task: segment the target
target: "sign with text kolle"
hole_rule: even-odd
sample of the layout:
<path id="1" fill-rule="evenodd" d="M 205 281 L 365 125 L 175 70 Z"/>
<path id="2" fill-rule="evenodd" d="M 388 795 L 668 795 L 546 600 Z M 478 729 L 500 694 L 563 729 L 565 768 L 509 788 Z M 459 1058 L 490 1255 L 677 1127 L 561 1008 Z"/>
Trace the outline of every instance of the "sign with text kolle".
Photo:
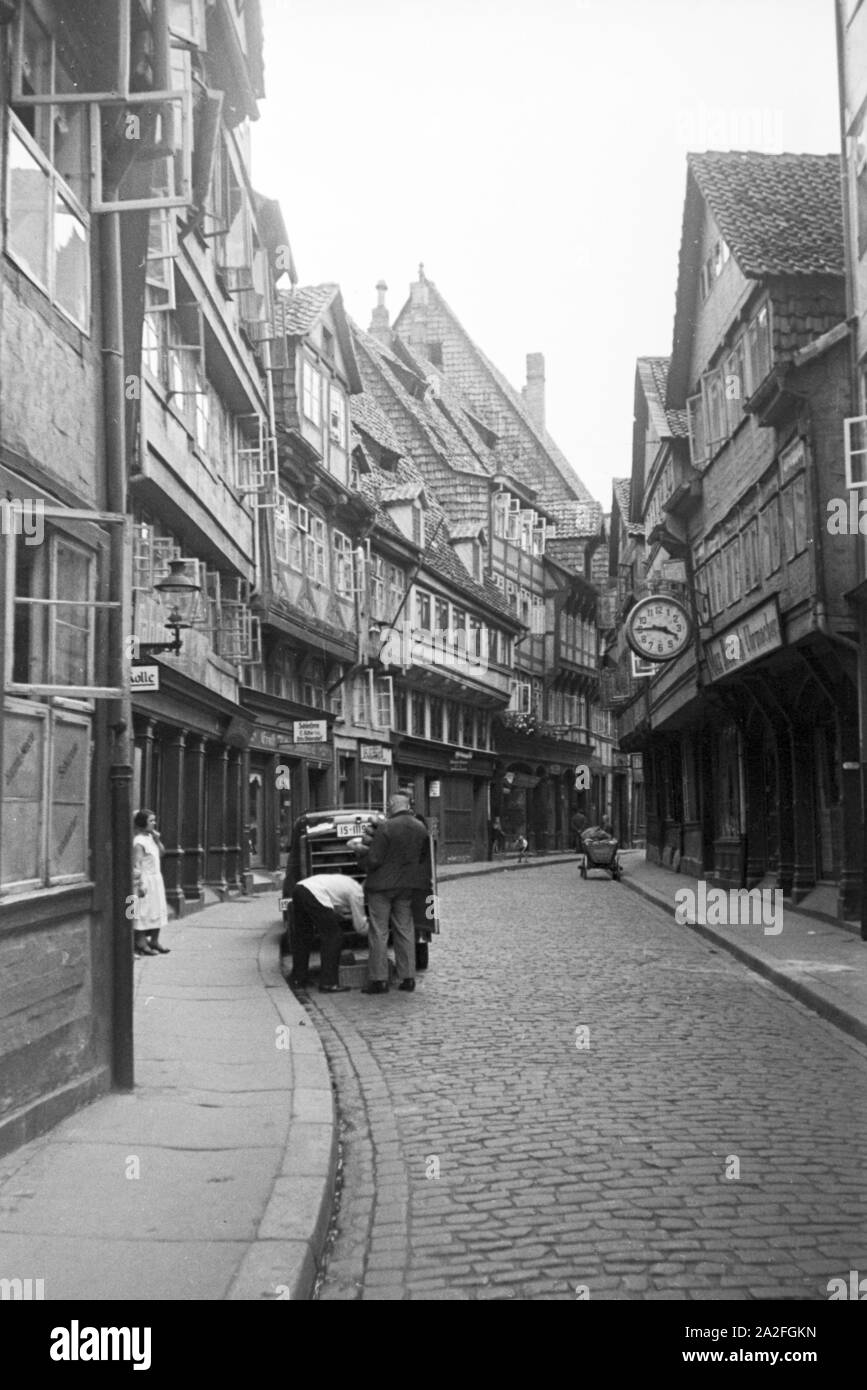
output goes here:
<path id="1" fill-rule="evenodd" d="M 783 639 L 777 601 L 774 597 L 744 616 L 719 636 L 704 643 L 704 650 L 712 680 L 720 679 L 735 670 L 745 666 L 783 645 Z"/>
<path id="2" fill-rule="evenodd" d="M 132 666 L 130 677 L 130 690 L 134 694 L 150 691 L 158 692 L 160 688 L 159 675 L 159 667 L 155 665 Z"/>
<path id="3" fill-rule="evenodd" d="M 307 720 L 305 721 L 293 721 L 294 743 L 323 743 L 327 741 L 327 720 Z"/>

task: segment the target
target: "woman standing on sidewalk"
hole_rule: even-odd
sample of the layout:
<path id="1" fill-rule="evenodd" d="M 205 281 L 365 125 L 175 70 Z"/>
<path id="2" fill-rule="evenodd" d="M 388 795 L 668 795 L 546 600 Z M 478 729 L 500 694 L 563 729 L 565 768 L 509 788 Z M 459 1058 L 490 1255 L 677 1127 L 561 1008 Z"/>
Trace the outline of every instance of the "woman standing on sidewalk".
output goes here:
<path id="1" fill-rule="evenodd" d="M 168 924 L 167 900 L 160 865 L 162 843 L 156 829 L 156 817 L 152 811 L 138 810 L 134 817 L 135 834 L 133 844 L 133 878 L 137 898 L 134 930 L 136 955 L 169 954 L 169 949 L 159 944 L 159 931 Z"/>

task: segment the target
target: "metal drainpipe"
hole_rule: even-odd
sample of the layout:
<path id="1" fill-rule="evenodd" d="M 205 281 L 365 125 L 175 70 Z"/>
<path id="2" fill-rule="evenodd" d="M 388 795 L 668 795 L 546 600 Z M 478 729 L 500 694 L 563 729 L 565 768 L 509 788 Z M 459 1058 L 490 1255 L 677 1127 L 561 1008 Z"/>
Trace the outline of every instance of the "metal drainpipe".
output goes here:
<path id="1" fill-rule="evenodd" d="M 130 757 L 131 704 L 128 688 L 124 697 L 109 704 L 108 721 L 112 735 L 110 775 L 112 892 L 110 897 L 113 949 L 112 1026 L 112 1067 L 114 1086 L 130 1091 L 134 1084 L 133 1047 L 133 966 L 131 926 L 126 916 L 127 900 L 132 891 L 132 767 Z M 120 213 L 104 214 L 100 226 L 102 309 L 104 420 L 108 509 L 117 514 L 127 514 L 126 445 L 122 278 Z M 112 528 L 110 593 L 125 598 L 128 579 L 126 555 L 127 529 Z M 120 648 L 114 655 L 114 668 L 119 683 L 126 686 L 125 631 L 115 634 Z"/>
<path id="2" fill-rule="evenodd" d="M 861 408 L 858 374 L 858 342 L 859 336 L 855 297 L 858 269 L 855 247 L 847 146 L 846 107 L 845 34 L 842 4 L 837 0 L 835 4 L 841 161 L 841 183 L 846 281 L 846 316 L 849 327 L 851 408 L 857 412 Z M 867 941 L 867 697 L 867 607 L 863 598 L 858 599 L 856 606 L 859 646 L 858 659 L 859 739 L 860 744 L 862 817 L 861 939 Z M 857 581 L 859 585 L 867 581 L 867 540 L 862 541 L 860 534 L 856 539 L 859 558 Z"/>

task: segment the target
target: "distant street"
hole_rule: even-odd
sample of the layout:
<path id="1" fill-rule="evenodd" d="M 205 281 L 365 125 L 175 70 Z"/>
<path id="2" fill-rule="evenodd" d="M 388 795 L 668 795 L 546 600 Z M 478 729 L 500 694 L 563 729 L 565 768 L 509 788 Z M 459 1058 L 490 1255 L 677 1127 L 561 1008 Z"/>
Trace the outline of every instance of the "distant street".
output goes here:
<path id="1" fill-rule="evenodd" d="M 623 887 L 600 876 L 581 883 L 574 863 L 545 869 L 458 880 L 442 885 L 444 932 L 431 948 L 431 967 L 414 995 L 310 997 L 338 1087 L 345 1164 L 343 1189 L 320 1298 L 379 1298 L 826 1299 L 828 1279 L 867 1268 L 867 1203 L 860 1169 L 867 1129 L 867 1051 Z"/>

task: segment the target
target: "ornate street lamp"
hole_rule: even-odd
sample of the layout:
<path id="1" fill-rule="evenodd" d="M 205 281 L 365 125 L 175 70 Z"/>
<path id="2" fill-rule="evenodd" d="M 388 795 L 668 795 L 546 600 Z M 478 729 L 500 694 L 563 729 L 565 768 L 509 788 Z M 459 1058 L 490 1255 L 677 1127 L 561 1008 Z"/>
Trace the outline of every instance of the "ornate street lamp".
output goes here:
<path id="1" fill-rule="evenodd" d="M 188 561 L 182 558 L 174 558 L 169 561 L 169 575 L 154 585 L 154 590 L 162 595 L 169 595 L 172 605 L 171 611 L 165 625 L 173 634 L 173 641 L 169 643 L 141 643 L 138 648 L 142 656 L 147 657 L 162 653 L 180 655 L 182 648 L 180 631 L 192 628 L 200 614 L 201 586 L 185 572 Z"/>

